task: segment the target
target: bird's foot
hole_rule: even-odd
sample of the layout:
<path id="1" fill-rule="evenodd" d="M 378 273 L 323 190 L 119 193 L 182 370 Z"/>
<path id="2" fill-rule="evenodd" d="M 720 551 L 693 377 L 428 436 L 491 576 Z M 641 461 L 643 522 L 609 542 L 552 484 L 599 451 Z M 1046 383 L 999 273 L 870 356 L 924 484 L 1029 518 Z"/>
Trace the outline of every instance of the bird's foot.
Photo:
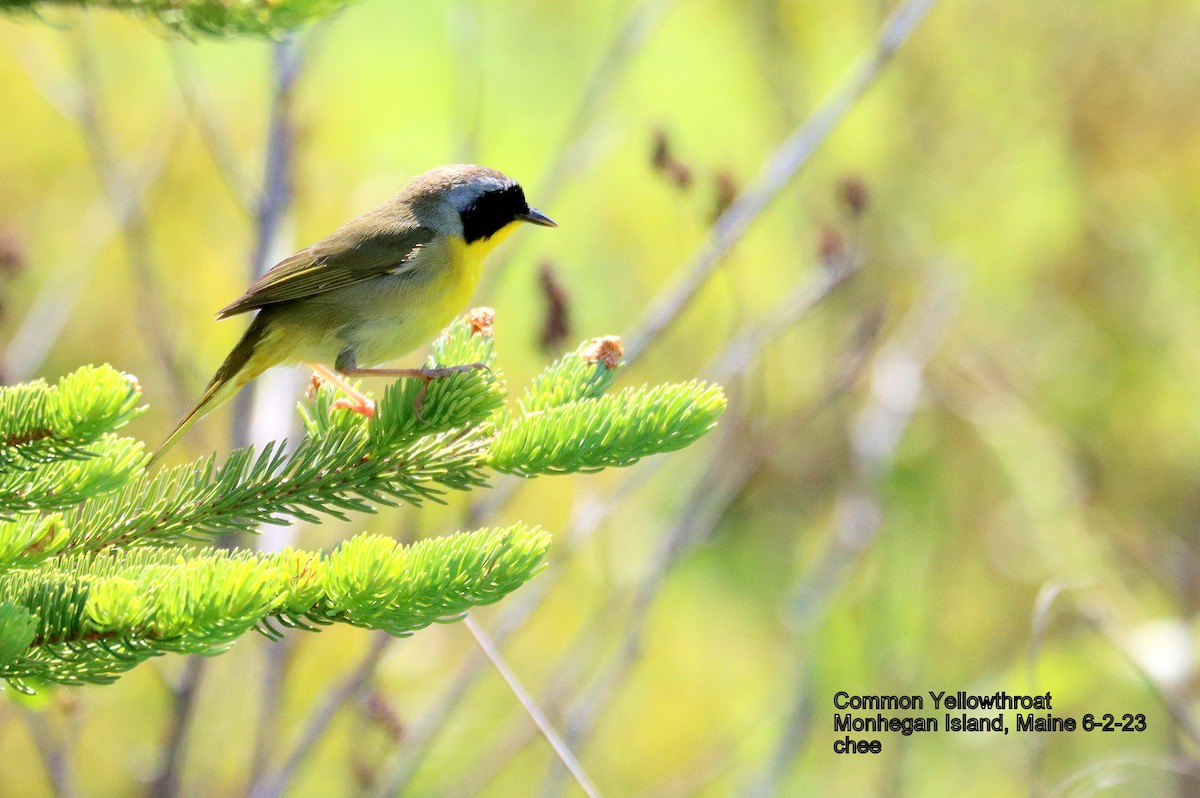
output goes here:
<path id="1" fill-rule="evenodd" d="M 311 377 L 310 382 L 306 391 L 306 399 L 310 401 L 314 400 L 322 387 L 326 384 L 326 381 L 320 373 L 314 371 Z"/>
<path id="2" fill-rule="evenodd" d="M 449 376 L 481 369 L 493 376 L 490 368 L 484 362 L 427 368 L 389 369 L 376 369 L 358 368 L 345 370 L 343 374 L 350 376 L 373 376 L 404 377 L 422 380 L 422 384 L 414 399 L 413 411 L 417 420 L 423 424 L 429 424 L 421 412 L 428 387 L 432 380 Z M 354 409 L 349 403 L 343 406 Z"/>
<path id="3" fill-rule="evenodd" d="M 346 409 L 364 416 L 369 419 L 374 417 L 375 406 L 373 401 L 357 390 L 338 375 L 326 367 L 319 364 L 309 364 L 313 374 L 309 390 L 310 397 L 327 382 L 339 389 L 344 395 L 333 402 L 332 407 L 338 409 Z"/>
<path id="4" fill-rule="evenodd" d="M 375 406 L 373 401 L 360 394 L 354 397 L 341 397 L 335 400 L 331 407 L 338 409 L 346 409 L 356 413 L 360 414 L 369 419 L 374 417 L 375 411 Z"/>

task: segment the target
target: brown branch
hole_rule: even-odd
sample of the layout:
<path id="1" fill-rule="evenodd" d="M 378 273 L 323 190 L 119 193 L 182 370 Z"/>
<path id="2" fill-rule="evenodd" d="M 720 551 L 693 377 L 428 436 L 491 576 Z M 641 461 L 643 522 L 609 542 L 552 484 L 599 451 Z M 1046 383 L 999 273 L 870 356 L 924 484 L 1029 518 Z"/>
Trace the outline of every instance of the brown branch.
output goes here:
<path id="1" fill-rule="evenodd" d="M 278 768 L 257 770 L 258 777 L 247 793 L 250 798 L 276 798 L 284 793 L 308 756 L 324 734 L 340 709 L 349 701 L 362 692 L 372 677 L 378 664 L 394 640 L 391 636 L 383 632 L 376 632 L 366 653 L 345 678 L 330 689 L 311 714 L 301 733 L 299 740 Z"/>

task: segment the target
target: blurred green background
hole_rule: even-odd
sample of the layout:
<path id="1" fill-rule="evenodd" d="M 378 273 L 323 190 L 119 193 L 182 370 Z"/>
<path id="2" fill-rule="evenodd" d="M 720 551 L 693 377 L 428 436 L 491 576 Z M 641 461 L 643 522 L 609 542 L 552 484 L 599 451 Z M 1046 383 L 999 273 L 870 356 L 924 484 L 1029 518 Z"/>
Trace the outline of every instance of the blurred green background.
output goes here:
<path id="1" fill-rule="evenodd" d="M 509 485 L 433 507 L 287 531 L 302 546 L 325 547 L 364 527 L 411 539 L 520 518 L 556 533 L 550 572 L 477 619 L 493 629 L 513 603 L 531 608 L 504 652 L 606 795 L 1191 795 L 1200 792 L 1195 660 L 1200 561 L 1200 6 L 1192 0 L 1071 0 L 1061 3 L 942 0 L 670 327 L 622 378 L 627 384 L 719 375 L 733 400 L 720 429 L 696 447 L 618 472 Z M 549 262 L 569 299 L 570 346 L 583 337 L 631 331 L 706 245 L 723 192 L 750 185 L 773 150 L 847 80 L 894 6 L 880 0 L 396 2 L 364 0 L 297 36 L 286 51 L 300 59 L 290 107 L 293 202 L 275 246 L 282 257 L 391 196 L 409 177 L 437 164 L 473 160 L 515 176 L 560 230 L 523 232 L 500 251 L 475 303 L 496 307 L 499 362 L 518 387 L 553 355 L 538 343 L 547 310 L 537 274 Z M 248 285 L 257 226 L 251 194 L 261 187 L 278 45 L 259 39 L 178 39 L 151 22 L 109 12 L 43 9 L 42 16 L 0 16 L 0 295 L 3 378 L 57 377 L 84 363 L 108 362 L 139 377 L 151 410 L 131 432 L 155 445 L 222 359 L 245 322 L 214 323 L 212 314 Z M 496 672 L 483 667 L 455 703 L 445 698 L 477 646 L 460 623 L 431 629 L 388 646 L 367 686 L 344 706 L 296 772 L 286 795 L 356 795 L 405 769 L 405 796 L 579 795 Z M 187 739 L 183 795 L 243 795 L 256 739 L 275 762 L 290 752 L 317 704 L 369 650 L 368 632 L 334 629 L 289 638 L 277 722 L 262 722 L 273 644 L 250 638 L 206 665 Z M 183 658 L 142 665 L 112 687 L 50 691 L 33 704 L 0 701 L 0 796 L 52 794 L 34 739 L 66 739 L 83 795 L 136 795 L 156 773 Z M 879 756 L 834 756 L 833 693 L 903 694 L 961 690 L 1053 693 L 1055 715 L 1146 713 L 1149 728 L 1138 734 L 885 735 Z M 229 449 L 232 406 L 201 422 L 173 458 Z M 840 285 L 794 323 L 776 324 L 796 287 L 819 286 L 833 273 Z M 712 361 L 746 330 L 768 332 L 715 372 Z M 155 354 L 150 328 L 179 353 L 174 370 Z M 99 140 L 117 175 L 106 184 L 94 166 Z M 123 214 L 130 183 L 138 212 Z"/>

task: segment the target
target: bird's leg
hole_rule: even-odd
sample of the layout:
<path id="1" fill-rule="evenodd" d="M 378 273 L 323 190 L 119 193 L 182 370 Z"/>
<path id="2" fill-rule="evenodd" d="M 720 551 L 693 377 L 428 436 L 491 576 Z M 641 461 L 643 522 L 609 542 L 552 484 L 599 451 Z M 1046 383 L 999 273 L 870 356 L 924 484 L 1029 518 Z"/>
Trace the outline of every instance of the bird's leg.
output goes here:
<path id="1" fill-rule="evenodd" d="M 322 365 L 310 362 L 307 366 L 313 370 L 314 375 L 330 383 L 340 390 L 346 396 L 336 400 L 332 406 L 336 408 L 344 408 L 371 418 L 374 414 L 374 404 L 371 400 L 351 386 L 334 371 Z"/>
<path id="2" fill-rule="evenodd" d="M 422 380 L 422 385 L 414 399 L 414 412 L 419 421 L 426 423 L 420 412 L 429 383 L 434 379 L 481 369 L 491 372 L 489 367 L 484 362 L 458 365 L 429 368 L 384 369 L 359 368 L 348 363 L 345 368 L 339 367 L 338 371 L 342 374 L 348 376 L 377 376 L 414 378 Z"/>

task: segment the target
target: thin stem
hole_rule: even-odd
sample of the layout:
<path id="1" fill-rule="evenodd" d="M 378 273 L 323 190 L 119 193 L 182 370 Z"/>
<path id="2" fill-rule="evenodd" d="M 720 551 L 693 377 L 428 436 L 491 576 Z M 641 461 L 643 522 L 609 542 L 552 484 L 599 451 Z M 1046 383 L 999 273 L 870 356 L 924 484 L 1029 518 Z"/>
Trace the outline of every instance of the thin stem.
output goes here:
<path id="1" fill-rule="evenodd" d="M 713 534 L 735 500 L 784 441 L 796 441 L 800 432 L 844 395 L 869 361 L 867 356 L 877 331 L 873 316 L 869 313 L 853 336 L 821 397 L 804 412 L 770 428 L 747 432 L 748 419 L 728 419 L 723 425 L 722 442 L 683 505 L 684 511 L 662 540 L 631 600 L 620 635 L 625 638 L 608 667 L 600 673 L 566 715 L 565 728 L 570 744 L 578 750 L 587 740 L 600 715 L 641 658 L 650 609 L 672 569 Z M 740 334 L 717 361 L 723 372 L 736 364 L 743 370 L 747 363 L 731 354 L 758 355 L 768 337 L 758 333 L 779 323 L 780 315 L 768 314 L 766 323 Z M 786 299 L 781 308 L 796 312 L 793 322 L 813 307 L 832 287 L 826 287 L 823 293 L 800 289 Z M 567 649 L 572 651 L 585 649 L 585 637 L 598 633 L 590 628 Z M 545 795 L 556 794 L 558 783 L 553 772 L 548 779 Z M 802 287 L 810 289 L 822 285 L 806 283 Z"/>
<path id="2" fill-rule="evenodd" d="M 588 134 L 628 67 L 673 6 L 677 0 L 641 0 L 627 16 L 586 82 L 555 150 L 555 154 L 537 182 L 537 202 L 543 207 L 549 207 L 575 172 L 593 156 L 588 150 Z M 519 250 L 518 246 L 508 246 L 494 256 L 477 293 L 484 296 L 499 281 Z"/>
<path id="3" fill-rule="evenodd" d="M 195 706 L 200 683 L 204 670 L 204 659 L 198 656 L 192 656 L 185 659 L 184 670 L 172 691 L 171 720 L 163 749 L 162 762 L 158 772 L 149 785 L 148 794 L 151 798 L 173 798 L 178 795 L 186 740 Z"/>
<path id="4" fill-rule="evenodd" d="M 60 798 L 74 798 L 81 795 L 79 791 L 71 762 L 71 754 L 68 735 L 56 735 L 50 727 L 43 712 L 26 711 L 24 714 L 36 747 L 43 760 L 54 795 Z"/>
<path id="5" fill-rule="evenodd" d="M 463 621 L 493 666 L 505 681 L 548 742 L 563 765 L 570 773 L 580 787 L 589 798 L 597 798 L 600 794 L 597 788 L 584 771 L 580 763 L 561 736 L 552 726 L 542 710 L 508 665 L 497 647 L 487 633 L 468 614 Z"/>
<path id="6" fill-rule="evenodd" d="M 361 660 L 343 680 L 331 688 L 310 716 L 295 747 L 280 766 L 273 771 L 265 772 L 253 785 L 249 792 L 249 798 L 275 798 L 283 794 L 312 750 L 331 724 L 337 713 L 346 703 L 360 694 L 373 675 L 380 661 L 395 638 L 383 632 L 376 632 L 372 638 L 370 647 Z"/>
<path id="7" fill-rule="evenodd" d="M 162 280 L 156 270 L 148 216 L 143 199 L 130 190 L 137 182 L 126 170 L 98 110 L 101 88 L 98 81 L 99 67 L 94 44 L 84 25 L 76 55 L 78 91 L 74 119 L 78 123 L 94 167 L 111 204 L 119 210 L 128 200 L 128 211 L 122 214 L 122 232 L 128 257 L 140 294 L 136 317 L 143 334 L 166 376 L 175 406 L 180 413 L 189 403 L 188 386 L 196 382 L 194 365 L 182 353 L 172 332 L 176 326 L 167 322 L 167 295 Z"/>
<path id="8" fill-rule="evenodd" d="M 780 323 L 796 324 L 817 308 L 836 288 L 858 272 L 860 256 L 856 254 L 828 272 L 817 273 L 802 282 L 758 322 L 747 325 L 713 361 L 705 376 L 723 382 L 747 371 L 781 331 Z M 482 671 L 482 659 L 474 658 L 467 661 L 422 723 L 409 734 L 405 749 L 398 751 L 390 764 L 390 792 L 377 794 L 394 794 L 402 790 L 415 771 L 424 752 L 459 701 Z M 625 480 L 607 496 L 577 507 L 571 522 L 558 540 L 565 560 L 570 558 L 635 491 L 645 487 L 665 461 L 656 458 L 631 467 Z M 550 570 L 506 602 L 492 631 L 493 638 L 499 643 L 525 623 L 540 606 L 561 570 Z M 869 334 L 859 336 L 853 350 L 835 372 L 830 388 L 822 401 L 804 419 L 809 418 L 848 388 L 865 361 L 863 354 L 872 341 Z M 499 506 L 489 504 L 486 514 Z M 719 447 L 713 457 L 722 457 Z"/>
<path id="9" fill-rule="evenodd" d="M 283 221 L 293 201 L 293 177 L 296 125 L 293 116 L 293 95 L 303 62 L 303 48 L 290 36 L 273 47 L 273 69 L 272 100 L 268 130 L 266 161 L 260 199 L 255 215 L 256 227 L 254 246 L 250 260 L 250 271 L 252 280 L 264 274 L 273 262 L 272 253 L 279 249 Z M 235 447 L 251 443 L 256 387 L 253 383 L 235 398 L 233 439 Z"/>
<path id="10" fill-rule="evenodd" d="M 639 359 L 678 317 L 733 247 L 808 162 L 820 146 L 874 83 L 897 50 L 909 37 L 937 0 L 906 0 L 884 23 L 875 46 L 850 73 L 830 99 L 792 133 L 765 163 L 756 181 L 743 192 L 717 220 L 701 250 L 671 287 L 662 292 L 633 331 L 625 336 L 625 361 L 630 364 Z"/>
<path id="11" fill-rule="evenodd" d="M 387 798 L 401 794 L 416 771 L 436 736 L 456 707 L 485 668 L 487 661 L 481 651 L 475 650 L 468 657 L 447 687 L 428 709 L 420 722 L 411 729 L 402 746 L 398 747 L 380 769 L 384 776 L 378 780 L 371 794 L 372 798 Z M 538 600 L 526 600 L 497 623 L 492 634 L 493 643 L 499 644 L 513 631 L 521 625 L 538 604 Z M 531 593 L 543 596 L 546 590 L 541 579 L 523 587 L 517 596 L 527 596 Z"/>
<path id="12" fill-rule="evenodd" d="M 255 241 L 249 268 L 252 279 L 266 272 L 275 259 L 274 254 L 282 248 L 283 223 L 292 206 L 297 124 L 294 115 L 294 94 L 305 60 L 306 47 L 290 35 L 272 48 L 272 96 L 263 179 L 256 216 Z M 273 745 L 279 734 L 279 720 L 291 639 L 285 638 L 275 647 L 268 648 L 263 665 L 261 700 L 251 760 L 251 773 L 261 773 L 267 769 Z M 295 378 L 275 380 L 259 380 L 252 383 L 235 398 L 233 437 L 235 447 L 262 441 L 268 423 L 276 416 L 267 409 L 282 404 Z M 275 530 L 255 542 L 260 550 L 278 550 L 294 541 L 294 527 Z M 288 432 L 295 427 L 295 414 L 287 414 L 284 438 L 293 438 Z M 272 428 L 270 438 L 278 431 Z"/>
<path id="13" fill-rule="evenodd" d="M 184 49 L 190 45 L 173 38 L 168 43 L 168 50 L 178 89 L 189 112 L 197 124 L 202 140 L 209 151 L 218 171 L 231 193 L 244 210 L 250 213 L 258 204 L 257 195 L 241 168 L 232 140 L 217 113 L 197 74 L 195 66 Z"/>

